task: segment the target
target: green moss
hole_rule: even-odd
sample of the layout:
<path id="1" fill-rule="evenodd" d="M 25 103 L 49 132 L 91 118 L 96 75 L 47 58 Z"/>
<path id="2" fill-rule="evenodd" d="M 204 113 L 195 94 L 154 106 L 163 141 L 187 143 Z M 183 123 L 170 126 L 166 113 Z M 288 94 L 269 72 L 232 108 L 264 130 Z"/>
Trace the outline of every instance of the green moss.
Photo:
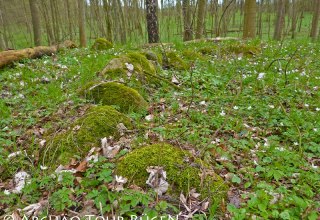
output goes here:
<path id="1" fill-rule="evenodd" d="M 157 54 L 153 53 L 155 52 L 150 51 L 146 51 L 144 54 L 147 59 L 150 60 L 157 62 L 158 62 L 158 58 Z"/>
<path id="2" fill-rule="evenodd" d="M 220 202 L 226 195 L 227 187 L 219 176 L 211 172 L 211 175 L 206 175 L 202 183 L 200 177 L 201 171 L 200 167 L 202 162 L 198 160 L 189 165 L 187 161 L 194 161 L 190 153 L 170 145 L 166 144 L 155 144 L 134 150 L 118 161 L 116 172 L 119 175 L 127 177 L 131 183 L 135 184 L 146 189 L 146 181 L 148 178 L 148 174 L 146 170 L 148 166 L 162 166 L 167 173 L 167 180 L 170 185 L 169 191 L 177 195 L 181 192 L 187 193 L 190 189 L 195 188 L 201 193 L 203 197 L 209 197 L 213 200 Z"/>
<path id="3" fill-rule="evenodd" d="M 187 70 L 189 67 L 189 65 L 178 56 L 175 52 L 171 51 L 170 51 L 166 53 L 166 55 L 168 63 L 167 62 L 168 67 L 177 70 Z"/>
<path id="4" fill-rule="evenodd" d="M 42 154 L 42 159 L 45 164 L 58 163 L 65 164 L 70 162 L 71 157 L 76 155 L 81 157 L 85 156 L 92 147 L 99 147 L 100 145 L 101 138 L 112 136 L 117 139 L 120 135 L 117 129 L 118 123 L 123 123 L 128 129 L 132 128 L 131 122 L 129 118 L 123 114 L 120 113 L 110 106 L 95 106 L 88 110 L 85 115 L 72 124 L 66 132 L 59 134 L 48 140 L 48 143 Z"/>
<path id="5" fill-rule="evenodd" d="M 123 113 L 127 113 L 130 111 L 138 111 L 145 110 L 147 106 L 147 103 L 139 93 L 135 90 L 118 83 L 112 82 L 108 82 L 106 83 L 102 83 L 93 85 L 88 89 L 87 94 L 87 98 L 92 99 L 97 103 L 100 103 L 104 105 L 114 105 L 119 107 L 119 111 Z"/>
<path id="6" fill-rule="evenodd" d="M 212 55 L 216 54 L 216 51 L 217 49 L 213 47 L 206 46 L 206 47 L 201 48 L 198 50 L 201 54 L 206 55 Z"/>
<path id="7" fill-rule="evenodd" d="M 148 84 L 159 85 L 159 79 L 155 77 L 156 71 L 155 65 L 150 61 L 142 54 L 138 53 L 128 53 L 128 54 L 111 60 L 106 67 L 104 76 L 106 79 L 110 79 L 114 80 L 121 79 L 129 86 L 138 89 L 142 87 L 142 85 Z M 126 63 L 133 65 L 134 69 L 130 76 L 128 76 L 128 71 Z"/>
<path id="8" fill-rule="evenodd" d="M 135 68 L 138 68 L 138 71 L 147 72 L 145 73 L 151 74 L 155 74 L 156 72 L 156 70 L 154 66 L 143 54 L 132 52 L 133 53 L 128 53 L 127 56 L 130 60 L 130 63 L 134 65 Z"/>
<path id="9" fill-rule="evenodd" d="M 187 49 L 189 50 L 185 50 L 182 52 L 182 56 L 186 59 L 188 60 L 203 59 L 203 57 L 200 53 L 193 50 L 191 50 Z"/>
<path id="10" fill-rule="evenodd" d="M 104 38 L 97 38 L 94 43 L 92 47 L 92 49 L 99 50 L 107 50 L 113 47 L 113 44 L 109 41 Z"/>
<path id="11" fill-rule="evenodd" d="M 245 55 L 255 55 L 261 53 L 261 48 L 255 45 L 241 44 L 233 44 L 228 46 L 227 46 L 225 50 L 226 53 L 230 53 L 241 54 L 241 53 Z"/>

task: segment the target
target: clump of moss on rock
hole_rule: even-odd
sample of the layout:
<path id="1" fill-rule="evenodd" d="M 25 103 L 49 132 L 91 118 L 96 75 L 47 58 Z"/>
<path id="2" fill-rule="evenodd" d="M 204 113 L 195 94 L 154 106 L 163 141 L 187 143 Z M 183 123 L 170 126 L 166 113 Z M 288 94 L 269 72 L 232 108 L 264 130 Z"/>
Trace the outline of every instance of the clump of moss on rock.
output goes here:
<path id="1" fill-rule="evenodd" d="M 188 152 L 167 144 L 155 144 L 153 145 L 147 146 L 134 150 L 119 160 L 117 164 L 116 172 L 117 174 L 128 178 L 130 183 L 135 184 L 143 188 L 147 188 L 146 181 L 149 175 L 146 170 L 148 166 L 162 166 L 167 173 L 167 180 L 170 185 L 169 191 L 174 195 L 179 195 L 180 192 L 188 193 L 193 188 L 195 188 L 201 193 L 203 197 L 208 197 L 215 202 L 219 202 L 226 196 L 227 186 L 219 176 L 212 171 L 209 175 L 205 175 L 202 182 L 200 175 L 202 174 L 200 160 L 196 160 L 190 164 L 186 161 L 194 161 L 190 153 Z"/>
<path id="2" fill-rule="evenodd" d="M 231 44 L 225 48 L 225 53 L 231 53 L 229 52 L 236 54 L 241 54 L 249 56 L 256 55 L 261 53 L 261 48 L 255 45 L 239 44 Z"/>
<path id="3" fill-rule="evenodd" d="M 127 113 L 131 111 L 138 111 L 145 110 L 147 106 L 147 102 L 143 98 L 137 91 L 133 89 L 116 82 L 104 82 L 106 83 L 101 83 L 93 85 L 87 90 L 86 97 L 93 100 L 97 103 L 101 103 L 103 105 L 113 105 L 119 107 L 119 111 L 123 113 Z"/>
<path id="4" fill-rule="evenodd" d="M 180 57 L 174 52 L 172 51 L 170 51 L 165 54 L 165 58 L 163 55 L 162 63 L 163 61 L 162 65 L 165 66 L 170 69 L 181 70 L 187 70 L 189 67 L 189 65 Z"/>
<path id="5" fill-rule="evenodd" d="M 132 129 L 132 125 L 130 119 L 124 114 L 120 113 L 110 106 L 94 106 L 89 109 L 84 116 L 75 121 L 66 132 L 59 134 L 51 139 L 48 140 L 47 145 L 42 154 L 42 159 L 44 163 L 57 162 L 63 164 L 70 162 L 70 159 L 75 156 L 85 156 L 92 147 L 99 147 L 100 145 L 101 138 L 112 136 L 116 139 L 120 137 L 117 127 L 118 124 L 123 123 L 128 129 Z"/>
<path id="6" fill-rule="evenodd" d="M 112 48 L 113 46 L 113 44 L 109 41 L 104 38 L 97 38 L 94 43 L 92 47 L 92 49 L 97 50 L 107 50 Z"/>
<path id="7" fill-rule="evenodd" d="M 118 79 L 122 79 L 126 83 L 130 82 L 134 84 L 129 87 L 138 88 L 146 83 L 155 85 L 159 85 L 159 80 L 156 76 L 156 69 L 154 64 L 146 58 L 143 54 L 137 53 L 129 53 L 123 56 L 112 59 L 107 65 L 99 74 L 107 79 L 111 79 L 113 80 Z M 133 65 L 133 71 L 129 71 L 128 65 Z"/>
<path id="8" fill-rule="evenodd" d="M 191 50 L 187 49 L 189 50 L 185 50 L 182 52 L 182 56 L 186 59 L 188 60 L 203 59 L 203 57 L 201 53 Z"/>

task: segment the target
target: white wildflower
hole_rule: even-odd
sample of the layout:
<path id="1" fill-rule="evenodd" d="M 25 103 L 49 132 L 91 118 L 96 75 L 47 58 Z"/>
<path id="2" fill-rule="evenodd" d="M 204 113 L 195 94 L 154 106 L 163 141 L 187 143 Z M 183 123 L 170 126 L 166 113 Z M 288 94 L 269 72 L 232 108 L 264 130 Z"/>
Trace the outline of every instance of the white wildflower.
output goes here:
<path id="1" fill-rule="evenodd" d="M 261 72 L 263 73 L 259 73 L 258 78 L 256 79 L 261 80 L 265 77 L 265 73 Z"/>

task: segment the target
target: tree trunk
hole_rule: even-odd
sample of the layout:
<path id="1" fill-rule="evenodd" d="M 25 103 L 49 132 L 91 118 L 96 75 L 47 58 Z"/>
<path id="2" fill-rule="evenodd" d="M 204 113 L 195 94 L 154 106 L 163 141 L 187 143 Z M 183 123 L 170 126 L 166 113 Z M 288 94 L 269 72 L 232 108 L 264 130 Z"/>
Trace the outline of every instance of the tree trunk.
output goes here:
<path id="1" fill-rule="evenodd" d="M 292 15 L 291 30 L 291 38 L 294 39 L 295 37 L 295 35 L 297 23 L 298 16 L 297 15 L 297 7 L 296 0 L 292 0 Z"/>
<path id="2" fill-rule="evenodd" d="M 206 0 L 199 0 L 198 3 L 198 9 L 197 22 L 196 39 L 200 39 L 202 37 L 204 29 L 205 23 L 205 18 Z"/>
<path id="3" fill-rule="evenodd" d="M 109 4 L 107 0 L 103 0 L 103 4 L 104 10 L 106 14 L 106 23 L 107 39 L 111 42 L 113 42 L 113 38 L 112 25 L 112 17 L 110 12 L 110 8 Z"/>
<path id="4" fill-rule="evenodd" d="M 70 0 L 65 0 L 66 7 L 67 13 L 68 27 L 68 31 L 69 39 L 72 40 L 73 40 L 73 35 L 72 20 L 70 1 L 69 3 Z"/>
<path id="5" fill-rule="evenodd" d="M 256 0 L 245 0 L 244 17 L 244 23 L 243 38 L 247 39 L 248 38 L 255 38 L 256 34 L 256 11 L 257 7 L 256 4 Z"/>
<path id="6" fill-rule="evenodd" d="M 36 46 L 40 46 L 41 44 L 41 29 L 40 16 L 37 4 L 37 0 L 29 0 L 31 14 L 32 20 L 33 29 L 34 39 L 34 43 Z"/>
<path id="7" fill-rule="evenodd" d="M 146 17 L 147 23 L 148 41 L 150 43 L 158 43 L 159 41 L 159 29 L 158 25 L 157 8 L 157 0 L 146 0 Z"/>
<path id="8" fill-rule="evenodd" d="M 191 11 L 190 0 L 183 0 L 183 3 L 182 8 L 183 12 L 184 30 L 184 35 L 183 39 L 184 41 L 188 41 L 193 39 L 193 34 L 191 20 Z"/>
<path id="9" fill-rule="evenodd" d="M 79 18 L 79 26 L 80 42 L 80 46 L 82 47 L 86 47 L 87 43 L 86 38 L 85 21 L 85 4 L 84 0 L 78 0 L 78 4 Z"/>
<path id="10" fill-rule="evenodd" d="M 274 40 L 281 40 L 282 38 L 282 30 L 284 25 L 285 19 L 285 0 L 279 0 L 278 5 L 276 21 L 275 26 L 274 36 Z"/>
<path id="11" fill-rule="evenodd" d="M 314 13 L 312 23 L 311 31 L 310 35 L 312 39 L 312 40 L 316 40 L 318 36 L 318 27 L 320 12 L 320 0 L 314 0 Z"/>

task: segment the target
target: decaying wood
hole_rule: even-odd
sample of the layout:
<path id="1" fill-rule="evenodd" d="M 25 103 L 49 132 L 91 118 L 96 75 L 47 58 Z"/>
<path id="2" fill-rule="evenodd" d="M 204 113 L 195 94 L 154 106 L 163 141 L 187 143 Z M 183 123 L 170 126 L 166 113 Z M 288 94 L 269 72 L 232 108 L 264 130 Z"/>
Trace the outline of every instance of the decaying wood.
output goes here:
<path id="1" fill-rule="evenodd" d="M 64 43 L 58 45 L 50 46 L 40 46 L 32 48 L 28 48 L 19 50 L 11 50 L 0 52 L 0 68 L 2 68 L 9 65 L 14 63 L 15 62 L 25 59 L 30 59 L 39 58 L 45 55 L 50 56 L 58 51 L 63 48 L 75 48 L 76 46 L 73 42 L 69 41 L 65 41 Z"/>

